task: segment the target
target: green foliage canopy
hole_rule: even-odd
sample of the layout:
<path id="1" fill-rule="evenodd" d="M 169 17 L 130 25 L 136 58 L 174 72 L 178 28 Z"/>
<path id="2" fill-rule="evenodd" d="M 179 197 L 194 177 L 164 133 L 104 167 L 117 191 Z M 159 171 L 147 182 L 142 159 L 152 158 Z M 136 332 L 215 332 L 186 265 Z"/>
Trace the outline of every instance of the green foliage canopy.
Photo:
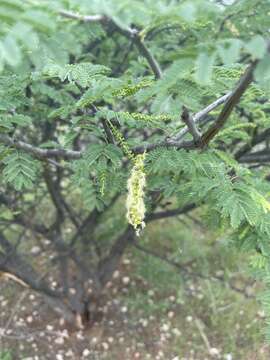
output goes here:
<path id="1" fill-rule="evenodd" d="M 87 212 L 106 212 L 115 200 L 126 196 L 126 184 L 137 154 L 145 152 L 144 169 L 147 181 L 145 189 L 146 222 L 171 213 L 179 214 L 186 205 L 201 208 L 208 225 L 226 235 L 232 245 L 254 252 L 253 265 L 257 274 L 269 280 L 270 234 L 269 172 L 270 104 L 270 55 L 268 50 L 269 12 L 269 1 L 241 0 L 228 5 L 218 1 L 202 0 L 192 1 L 136 0 L 81 1 L 75 0 L 34 1 L 2 0 L 0 4 L 0 146 L 1 165 L 0 188 L 2 193 L 9 196 L 9 201 L 1 203 L 3 222 L 11 203 L 15 215 L 10 216 L 16 224 L 16 211 L 26 213 L 34 207 L 40 216 L 39 200 L 48 182 L 44 173 L 50 168 L 50 175 L 69 205 L 80 217 Z M 245 85 L 239 99 L 234 95 L 240 78 Z M 218 129 L 213 127 L 220 115 L 220 105 L 225 109 Z M 167 201 L 171 201 L 173 209 L 165 209 Z M 207 106 L 221 100 L 209 110 Z M 185 108 L 189 114 L 181 119 Z M 120 230 L 116 227 L 111 236 Z"/>

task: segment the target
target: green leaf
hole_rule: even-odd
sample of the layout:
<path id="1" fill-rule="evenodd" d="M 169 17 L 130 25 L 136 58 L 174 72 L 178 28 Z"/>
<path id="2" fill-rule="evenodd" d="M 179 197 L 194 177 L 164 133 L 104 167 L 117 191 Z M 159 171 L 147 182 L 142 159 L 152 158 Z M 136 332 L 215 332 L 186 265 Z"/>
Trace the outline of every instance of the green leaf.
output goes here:
<path id="1" fill-rule="evenodd" d="M 3 132 L 8 132 L 12 130 L 13 129 L 13 125 L 9 116 L 8 116 L 5 115 L 0 117 L 0 133 Z"/>
<path id="2" fill-rule="evenodd" d="M 84 157 L 87 161 L 89 167 L 92 166 L 103 153 L 104 147 L 105 146 L 107 146 L 103 144 L 93 144 L 89 145 L 85 153 L 84 152 Z"/>
<path id="3" fill-rule="evenodd" d="M 69 64 L 64 66 L 51 62 L 44 67 L 43 72 L 44 75 L 47 75 L 52 78 L 55 77 L 59 77 L 63 81 L 67 80 L 72 83 L 75 82 L 85 88 L 91 84 L 95 78 L 96 78 L 109 73 L 110 69 L 102 65 L 98 65 L 89 63 Z"/>
<path id="4" fill-rule="evenodd" d="M 32 26 L 23 22 L 20 22 L 16 24 L 12 30 L 12 32 L 16 38 L 18 40 L 22 42 L 28 50 L 33 50 L 37 49 L 39 43 L 39 39 L 38 36 L 34 30 Z"/>
<path id="5" fill-rule="evenodd" d="M 0 43 L 0 52 L 2 55 L 3 60 L 5 60 L 9 65 L 14 66 L 18 65 L 21 59 L 21 52 L 18 45 L 16 41 L 11 35 L 7 36 L 6 37 L 2 43 Z"/>
<path id="6" fill-rule="evenodd" d="M 268 52 L 261 60 L 257 66 L 254 73 L 255 79 L 259 82 L 263 83 L 270 80 L 270 55 Z"/>
<path id="7" fill-rule="evenodd" d="M 267 45 L 263 37 L 259 35 L 255 35 L 245 46 L 245 47 L 250 54 L 251 54 L 254 59 L 259 59 L 263 58 L 266 52 L 267 46 Z"/>
<path id="8" fill-rule="evenodd" d="M 182 4 L 181 5 L 179 11 L 181 17 L 188 22 L 192 22 L 196 19 L 196 15 L 197 9 L 195 5 L 191 2 L 186 2 Z"/>
<path id="9" fill-rule="evenodd" d="M 195 78 L 198 83 L 204 85 L 208 84 L 211 82 L 212 72 L 216 57 L 216 53 L 209 54 L 204 52 L 200 53 L 197 59 L 196 66 Z"/>
<path id="10" fill-rule="evenodd" d="M 22 19 L 27 22 L 33 25 L 33 27 L 37 29 L 41 32 L 45 32 L 46 33 L 51 30 L 55 30 L 56 28 L 56 23 L 54 19 L 50 14 L 45 11 L 35 9 L 31 9 L 31 10 L 26 11 L 23 15 Z"/>
<path id="11" fill-rule="evenodd" d="M 31 188 L 36 178 L 39 167 L 39 163 L 30 156 L 21 152 L 14 151 L 10 156 L 5 157 L 3 161 L 5 165 L 3 172 L 4 180 L 9 183 L 10 183 L 14 186 L 15 190 L 20 191 L 24 188 Z"/>
<path id="12" fill-rule="evenodd" d="M 20 114 L 16 114 L 11 117 L 11 122 L 14 124 L 16 124 L 23 127 L 25 126 L 29 126 L 32 122 L 32 121 L 31 117 L 26 115 Z"/>
<path id="13" fill-rule="evenodd" d="M 116 146 L 112 144 L 108 144 L 104 149 L 104 154 L 110 161 L 111 159 L 112 164 L 117 167 L 118 166 L 120 165 L 121 159 L 123 155 L 121 150 Z"/>
<path id="14" fill-rule="evenodd" d="M 221 44 L 218 45 L 217 50 L 218 48 L 218 53 L 222 60 L 225 65 L 230 65 L 236 62 L 237 62 L 238 58 L 239 58 L 240 52 L 242 45 L 242 41 L 238 39 L 229 39 L 231 40 L 226 40 Z"/>
<path id="15" fill-rule="evenodd" d="M 233 201 L 233 205 L 231 209 L 230 216 L 231 227 L 235 229 L 239 227 L 241 223 L 244 219 L 245 218 L 243 208 L 240 203 Z"/>

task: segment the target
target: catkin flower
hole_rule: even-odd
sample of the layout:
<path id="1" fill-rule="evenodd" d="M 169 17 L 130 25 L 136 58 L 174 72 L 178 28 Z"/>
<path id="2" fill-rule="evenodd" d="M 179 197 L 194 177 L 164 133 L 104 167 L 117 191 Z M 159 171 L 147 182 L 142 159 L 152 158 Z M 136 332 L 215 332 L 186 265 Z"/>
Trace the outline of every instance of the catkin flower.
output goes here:
<path id="1" fill-rule="evenodd" d="M 127 209 L 127 218 L 129 223 L 133 226 L 135 230 L 137 235 L 139 235 L 140 231 L 145 225 L 144 221 L 145 215 L 144 193 L 144 189 L 146 182 L 145 174 L 144 169 L 144 165 L 145 153 L 136 156 L 134 163 L 134 165 L 132 169 L 130 178 L 128 180 L 127 186 L 128 190 L 127 203 L 126 201 Z"/>

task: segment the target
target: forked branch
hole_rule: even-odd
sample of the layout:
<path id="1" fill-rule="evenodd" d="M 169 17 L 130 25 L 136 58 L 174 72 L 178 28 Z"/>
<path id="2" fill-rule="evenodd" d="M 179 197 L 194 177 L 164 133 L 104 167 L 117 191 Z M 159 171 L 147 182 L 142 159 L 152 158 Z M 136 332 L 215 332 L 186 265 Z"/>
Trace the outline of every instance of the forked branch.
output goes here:
<path id="1" fill-rule="evenodd" d="M 202 143 L 204 147 L 212 140 L 225 124 L 233 110 L 240 100 L 240 99 L 249 86 L 253 79 L 253 73 L 258 63 L 257 59 L 251 63 L 248 67 L 235 88 L 224 104 L 223 108 L 214 124 L 202 135 Z"/>
<path id="2" fill-rule="evenodd" d="M 72 19 L 84 22 L 99 22 L 104 25 L 110 23 L 117 29 L 117 31 L 126 37 L 133 40 L 137 48 L 141 55 L 145 58 L 154 74 L 156 79 L 160 79 L 162 76 L 162 72 L 160 67 L 157 61 L 149 49 L 145 44 L 141 38 L 138 30 L 134 28 L 122 28 L 112 19 L 104 15 L 87 15 L 85 16 L 62 10 L 59 13 L 61 16 Z"/>

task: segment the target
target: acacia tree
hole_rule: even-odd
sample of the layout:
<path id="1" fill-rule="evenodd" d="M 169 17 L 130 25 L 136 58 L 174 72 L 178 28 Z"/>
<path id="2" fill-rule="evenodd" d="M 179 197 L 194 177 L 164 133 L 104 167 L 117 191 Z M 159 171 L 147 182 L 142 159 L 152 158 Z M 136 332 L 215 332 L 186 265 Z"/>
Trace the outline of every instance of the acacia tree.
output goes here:
<path id="1" fill-rule="evenodd" d="M 253 263 L 259 274 L 268 280 L 269 239 L 270 231 L 268 194 L 270 177 L 267 168 L 270 158 L 269 144 L 270 134 L 269 101 L 270 59 L 267 35 L 269 1 L 242 0 L 229 5 L 219 1 L 130 1 L 118 0 L 85 2 L 74 0 L 45 1 L 33 5 L 32 1 L 3 0 L 0 5 L 1 32 L 0 43 L 1 76 L 0 81 L 1 168 L 0 187 L 1 218 L 0 229 L 0 268 L 42 295 L 45 301 L 68 321 L 80 326 L 94 316 L 96 303 L 106 284 L 111 278 L 128 246 L 140 246 L 140 238 L 148 222 L 184 214 L 202 208 L 207 215 L 208 226 L 221 229 L 235 246 L 253 250 Z M 37 257 L 30 256 L 29 245 L 38 244 Z M 57 280 L 57 287 L 53 289 L 47 279 L 52 273 Z"/>

